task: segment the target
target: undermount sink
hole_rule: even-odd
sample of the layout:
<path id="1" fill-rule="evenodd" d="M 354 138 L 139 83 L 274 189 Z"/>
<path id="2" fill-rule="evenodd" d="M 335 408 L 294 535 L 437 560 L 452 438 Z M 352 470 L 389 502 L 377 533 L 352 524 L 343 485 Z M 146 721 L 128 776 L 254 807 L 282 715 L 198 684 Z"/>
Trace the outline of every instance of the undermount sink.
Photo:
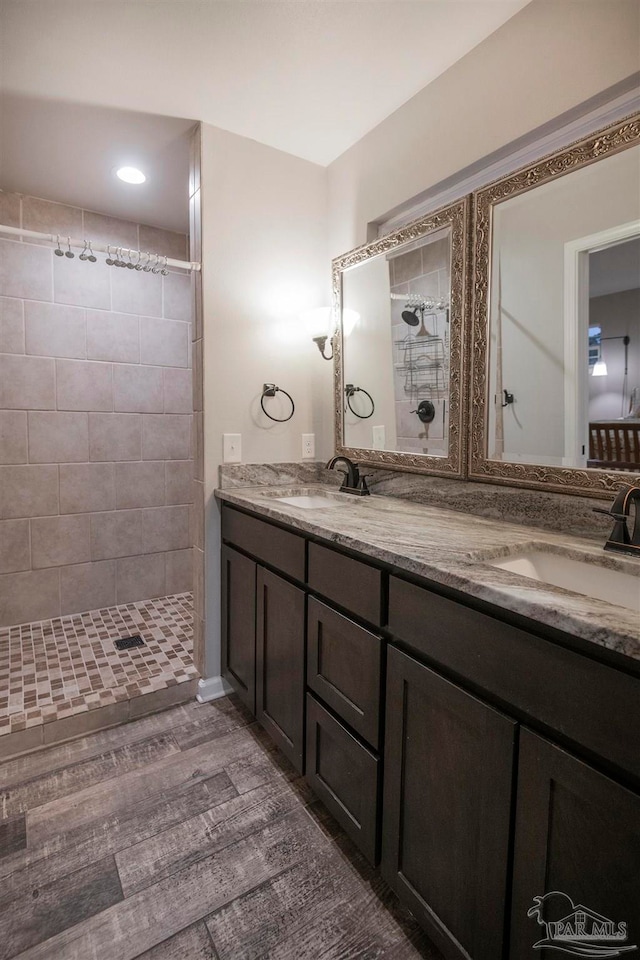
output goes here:
<path id="1" fill-rule="evenodd" d="M 309 490 L 290 490 L 282 494 L 271 493 L 268 497 L 270 500 L 304 509 L 322 509 L 345 505 L 352 502 L 348 497 L 335 491 Z"/>
<path id="2" fill-rule="evenodd" d="M 275 498 L 279 502 L 307 509 L 313 509 L 340 506 L 346 505 L 349 501 L 315 494 L 313 495 L 301 494 L 297 495 L 280 497 Z"/>
<path id="3" fill-rule="evenodd" d="M 588 597 L 605 601 L 640 613 L 640 566 L 636 575 L 599 564 L 538 548 L 515 553 L 508 556 L 486 561 L 489 565 L 544 583 L 565 589 Z"/>

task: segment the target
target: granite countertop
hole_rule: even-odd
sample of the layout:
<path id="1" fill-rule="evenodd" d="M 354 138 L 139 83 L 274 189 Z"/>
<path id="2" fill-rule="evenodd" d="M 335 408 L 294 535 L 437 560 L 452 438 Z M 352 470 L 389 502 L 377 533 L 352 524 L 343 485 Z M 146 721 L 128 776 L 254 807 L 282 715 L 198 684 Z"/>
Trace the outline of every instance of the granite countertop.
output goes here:
<path id="1" fill-rule="evenodd" d="M 284 523 L 301 532 L 314 535 L 419 576 L 447 586 L 631 658 L 640 660 L 640 614 L 632 610 L 571 592 L 488 565 L 486 561 L 536 546 L 636 576 L 640 593 L 640 560 L 603 552 L 602 545 L 584 539 L 470 515 L 390 497 L 373 496 L 361 498 L 339 493 L 325 484 L 304 484 L 304 491 L 327 498 L 327 506 L 310 509 L 283 503 L 273 498 L 301 493 L 301 486 L 247 486 L 215 491 L 218 499 L 251 510 L 264 517 Z"/>

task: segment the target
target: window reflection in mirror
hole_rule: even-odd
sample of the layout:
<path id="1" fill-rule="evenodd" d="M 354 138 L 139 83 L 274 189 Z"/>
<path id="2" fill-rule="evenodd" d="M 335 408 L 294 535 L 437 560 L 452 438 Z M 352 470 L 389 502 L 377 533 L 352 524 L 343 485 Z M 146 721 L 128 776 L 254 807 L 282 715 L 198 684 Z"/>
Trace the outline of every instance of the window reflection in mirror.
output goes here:
<path id="1" fill-rule="evenodd" d="M 629 470 L 640 470 L 640 147 L 635 146 L 496 204 L 493 210 L 490 299 L 490 348 L 487 454 L 490 459 L 535 464 Z"/>
<path id="2" fill-rule="evenodd" d="M 342 284 L 344 413 L 344 442 L 346 446 L 440 457 L 448 457 L 449 437 L 451 230 L 447 228 L 356 265 L 343 273 Z"/>

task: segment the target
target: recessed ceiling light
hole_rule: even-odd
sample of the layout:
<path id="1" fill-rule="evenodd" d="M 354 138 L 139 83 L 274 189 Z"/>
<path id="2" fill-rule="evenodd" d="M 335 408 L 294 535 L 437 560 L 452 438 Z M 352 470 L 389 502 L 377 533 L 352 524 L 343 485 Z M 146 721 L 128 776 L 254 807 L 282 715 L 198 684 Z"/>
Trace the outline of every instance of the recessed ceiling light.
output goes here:
<path id="1" fill-rule="evenodd" d="M 137 168 L 129 166 L 125 166 L 118 169 L 116 172 L 117 177 L 123 181 L 130 184 L 140 184 L 145 182 L 146 178 L 145 174 Z"/>

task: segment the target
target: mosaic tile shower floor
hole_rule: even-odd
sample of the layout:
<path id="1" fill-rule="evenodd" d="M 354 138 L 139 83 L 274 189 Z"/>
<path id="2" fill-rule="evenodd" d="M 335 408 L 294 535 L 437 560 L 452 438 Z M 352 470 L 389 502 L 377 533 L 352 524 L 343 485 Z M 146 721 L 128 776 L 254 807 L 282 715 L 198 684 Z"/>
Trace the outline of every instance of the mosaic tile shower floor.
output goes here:
<path id="1" fill-rule="evenodd" d="M 186 593 L 32 623 L 0 628 L 0 736 L 16 732 L 161 690 L 198 677 L 198 672 L 193 664 L 192 613 L 192 594 Z M 113 644 L 117 638 L 138 634 L 146 641 L 144 646 L 118 651 Z"/>

